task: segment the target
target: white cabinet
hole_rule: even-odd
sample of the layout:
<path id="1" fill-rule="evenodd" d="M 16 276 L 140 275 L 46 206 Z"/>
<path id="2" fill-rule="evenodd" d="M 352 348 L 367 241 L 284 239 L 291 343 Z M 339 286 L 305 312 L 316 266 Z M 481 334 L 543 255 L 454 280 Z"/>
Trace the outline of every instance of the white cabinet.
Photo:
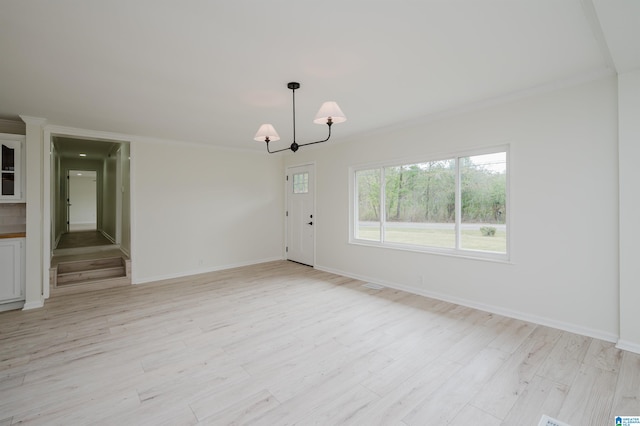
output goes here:
<path id="1" fill-rule="evenodd" d="M 0 172 L 1 176 L 0 197 L 0 202 L 15 202 L 24 200 L 24 192 L 23 188 L 24 174 L 23 152 L 24 140 L 24 136 L 5 134 L 0 134 Z"/>
<path id="2" fill-rule="evenodd" d="M 10 238 L 6 239 L 0 239 L 0 310 L 2 310 L 2 304 L 12 302 L 21 301 L 25 299 L 24 281 L 24 238 Z"/>

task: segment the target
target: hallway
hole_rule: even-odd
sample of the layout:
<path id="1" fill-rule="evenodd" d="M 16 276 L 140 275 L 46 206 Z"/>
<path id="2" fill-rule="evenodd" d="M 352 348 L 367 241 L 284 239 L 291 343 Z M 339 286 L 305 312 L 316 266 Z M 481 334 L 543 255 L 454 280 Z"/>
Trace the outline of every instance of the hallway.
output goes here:
<path id="1" fill-rule="evenodd" d="M 56 249 L 60 249 L 79 248 L 110 245 L 113 243 L 100 232 L 94 230 L 92 231 L 83 231 L 69 232 L 62 234 L 58 243 Z"/>

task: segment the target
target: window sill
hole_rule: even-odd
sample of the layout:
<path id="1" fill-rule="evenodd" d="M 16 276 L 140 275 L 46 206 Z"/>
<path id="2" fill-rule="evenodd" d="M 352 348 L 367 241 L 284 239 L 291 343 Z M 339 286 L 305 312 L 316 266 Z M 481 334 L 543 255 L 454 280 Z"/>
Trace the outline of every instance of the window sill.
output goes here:
<path id="1" fill-rule="evenodd" d="M 452 257 L 473 260 L 482 261 L 505 264 L 513 264 L 508 255 L 499 253 L 476 251 L 468 250 L 442 249 L 431 247 L 421 247 L 408 245 L 388 243 L 381 243 L 373 241 L 353 239 L 349 239 L 349 244 L 353 245 L 370 247 L 391 250 L 406 251 L 410 252 Z"/>

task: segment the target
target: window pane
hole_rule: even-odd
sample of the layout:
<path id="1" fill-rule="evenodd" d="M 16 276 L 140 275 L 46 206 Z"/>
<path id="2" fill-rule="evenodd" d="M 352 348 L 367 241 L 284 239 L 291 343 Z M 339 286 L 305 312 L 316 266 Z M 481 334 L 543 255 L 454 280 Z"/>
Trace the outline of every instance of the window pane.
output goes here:
<path id="1" fill-rule="evenodd" d="M 507 246 L 506 223 L 506 152 L 499 152 L 490 154 L 473 156 L 460 158 L 461 224 L 460 244 L 462 249 L 506 253 Z"/>
<path id="2" fill-rule="evenodd" d="M 380 169 L 358 171 L 355 173 L 356 185 L 357 208 L 355 224 L 355 237 L 359 239 L 376 241 L 380 241 Z"/>
<path id="3" fill-rule="evenodd" d="M 302 193 L 308 193 L 309 191 L 308 184 L 309 186 L 309 175 L 308 171 L 303 173 L 298 173 L 293 175 L 293 193 L 299 194 Z"/>
<path id="4" fill-rule="evenodd" d="M 386 220 L 384 230 L 384 241 L 403 244 L 448 248 L 455 248 L 455 159 L 429 162 L 385 168 L 385 206 Z"/>

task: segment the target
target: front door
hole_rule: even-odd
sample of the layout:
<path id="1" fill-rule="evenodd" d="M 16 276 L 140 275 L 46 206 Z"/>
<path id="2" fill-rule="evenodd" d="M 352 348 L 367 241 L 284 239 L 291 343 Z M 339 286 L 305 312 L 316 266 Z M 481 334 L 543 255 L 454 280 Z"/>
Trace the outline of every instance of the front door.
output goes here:
<path id="1" fill-rule="evenodd" d="M 314 266 L 314 231 L 315 227 L 314 210 L 315 205 L 314 184 L 314 165 L 305 165 L 303 166 L 291 167 L 287 169 L 287 259 L 311 266 Z"/>

